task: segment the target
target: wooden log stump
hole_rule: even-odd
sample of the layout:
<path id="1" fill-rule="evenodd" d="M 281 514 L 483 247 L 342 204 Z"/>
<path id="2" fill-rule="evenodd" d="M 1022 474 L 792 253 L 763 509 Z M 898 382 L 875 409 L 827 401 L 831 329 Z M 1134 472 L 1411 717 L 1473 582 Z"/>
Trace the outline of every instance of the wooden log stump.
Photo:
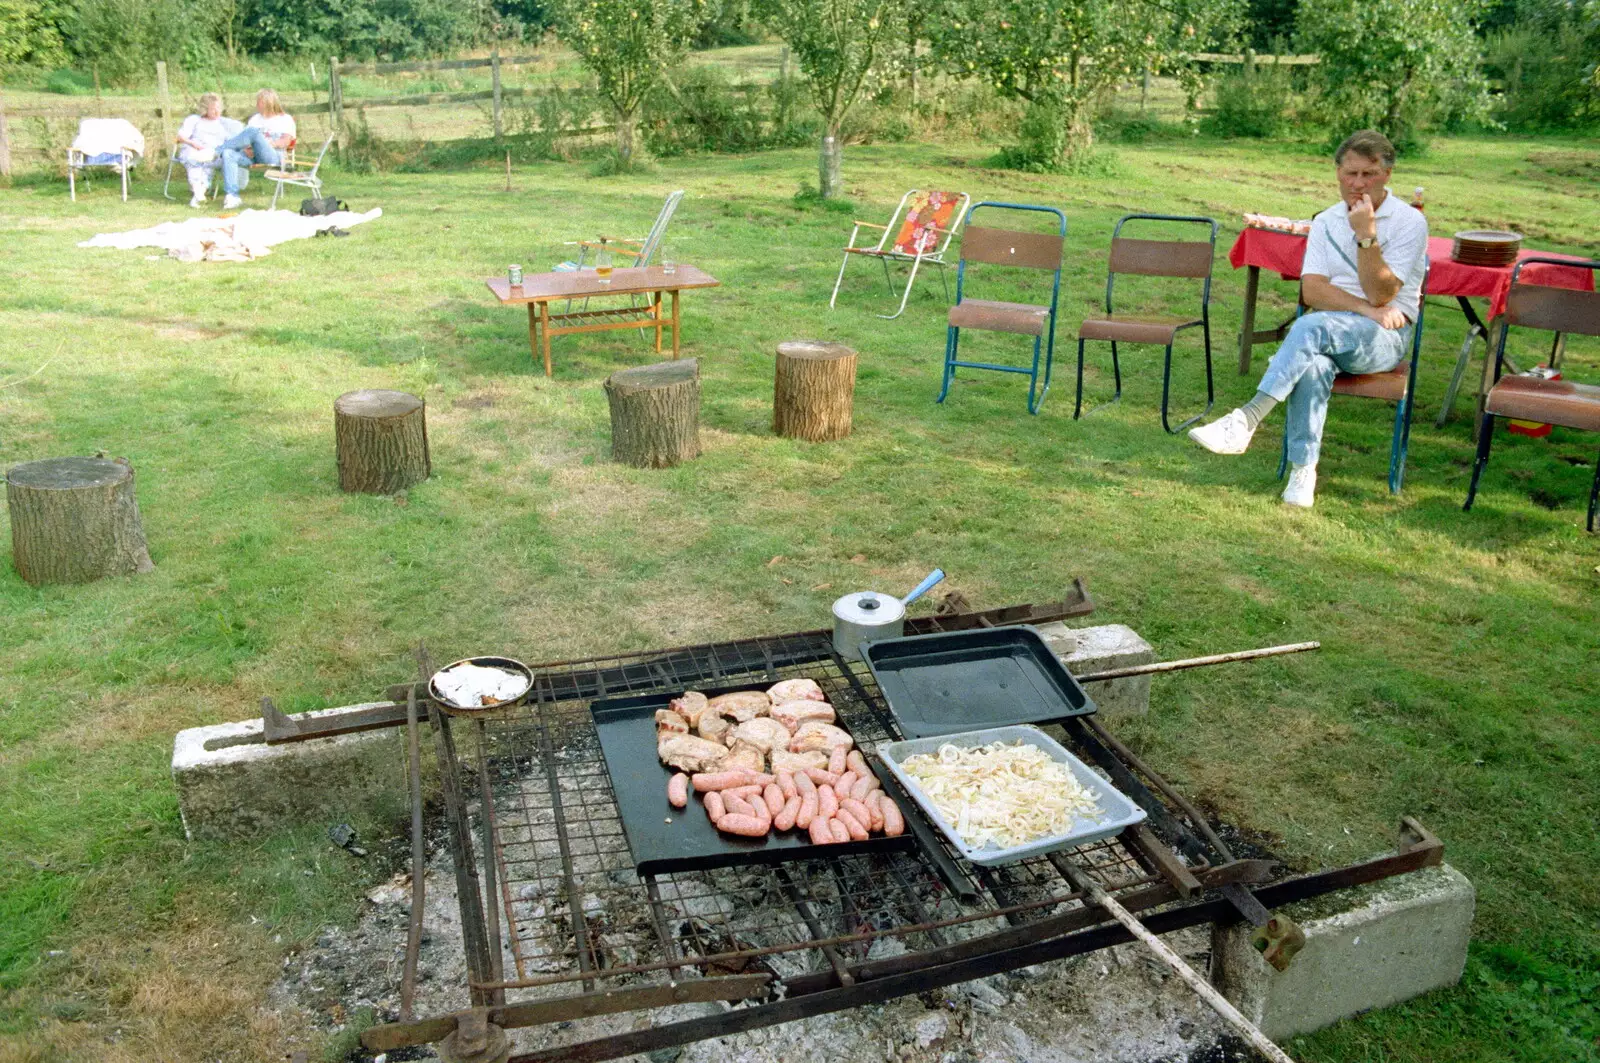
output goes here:
<path id="1" fill-rule="evenodd" d="M 837 343 L 807 340 L 781 342 L 777 349 L 774 399 L 773 428 L 777 435 L 817 442 L 842 439 L 851 433 L 857 354 L 853 349 Z"/>
<path id="2" fill-rule="evenodd" d="M 351 391 L 334 400 L 337 461 L 340 487 L 345 492 L 392 494 L 427 479 L 431 473 L 424 400 L 408 393 L 383 389 Z"/>
<path id="3" fill-rule="evenodd" d="M 147 549 L 134 490 L 134 472 L 125 459 L 69 457 L 38 460 L 15 466 L 7 473 L 6 484 L 13 543 L 13 561 L 20 576 L 32 585 L 88 582 L 109 576 L 149 572 L 154 568 Z"/>
<path id="4" fill-rule="evenodd" d="M 667 468 L 700 456 L 698 432 L 700 388 L 697 360 L 692 358 L 621 370 L 609 376 L 604 386 L 608 398 L 612 428 L 614 460 L 642 468 Z"/>

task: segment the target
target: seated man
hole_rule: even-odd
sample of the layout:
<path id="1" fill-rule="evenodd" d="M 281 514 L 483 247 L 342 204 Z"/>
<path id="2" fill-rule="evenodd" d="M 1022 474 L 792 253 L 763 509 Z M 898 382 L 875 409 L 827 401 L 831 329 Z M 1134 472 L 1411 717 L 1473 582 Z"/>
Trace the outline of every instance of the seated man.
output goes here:
<path id="1" fill-rule="evenodd" d="M 1291 475 L 1282 497 L 1287 504 L 1305 507 L 1313 505 L 1319 451 L 1329 397 L 1337 373 L 1368 374 L 1390 371 L 1405 358 L 1420 305 L 1427 241 L 1426 221 L 1422 213 L 1386 191 L 1396 154 L 1391 142 L 1379 132 L 1364 130 L 1349 136 L 1334 155 L 1342 201 L 1317 215 L 1312 225 L 1302 268 L 1302 300 L 1311 310 L 1296 321 L 1265 372 L 1253 400 L 1210 424 L 1190 430 L 1191 439 L 1218 454 L 1243 454 L 1258 424 L 1277 403 L 1288 400 L 1286 428 Z"/>
<path id="2" fill-rule="evenodd" d="M 282 162 L 281 152 L 287 149 L 296 139 L 296 127 L 293 117 L 285 113 L 275 91 L 263 88 L 256 94 L 257 113 L 250 118 L 244 131 L 224 142 L 221 151 L 226 210 L 238 208 L 242 203 L 238 194 L 248 180 L 248 167 L 254 164 L 277 166 Z"/>

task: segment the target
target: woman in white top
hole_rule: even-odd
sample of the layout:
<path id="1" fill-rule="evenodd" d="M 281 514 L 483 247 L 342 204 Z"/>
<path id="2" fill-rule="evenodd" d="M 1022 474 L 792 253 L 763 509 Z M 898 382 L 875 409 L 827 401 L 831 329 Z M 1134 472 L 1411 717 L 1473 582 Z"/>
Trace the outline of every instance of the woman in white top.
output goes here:
<path id="1" fill-rule="evenodd" d="M 294 143 L 297 133 L 294 119 L 284 111 L 276 93 L 270 89 L 261 89 L 256 96 L 257 113 L 250 118 L 244 130 L 223 143 L 221 153 L 226 209 L 233 209 L 241 205 L 238 193 L 248 181 L 248 167 L 253 164 L 278 165 L 281 160 L 281 153 Z"/>
<path id="2" fill-rule="evenodd" d="M 207 92 L 199 98 L 199 113 L 188 116 L 182 124 L 176 138 L 179 145 L 178 160 L 184 167 L 192 195 L 190 208 L 199 208 L 204 201 L 212 173 L 220 166 L 220 149 L 229 136 L 229 130 L 221 116 L 223 107 L 219 94 Z"/>

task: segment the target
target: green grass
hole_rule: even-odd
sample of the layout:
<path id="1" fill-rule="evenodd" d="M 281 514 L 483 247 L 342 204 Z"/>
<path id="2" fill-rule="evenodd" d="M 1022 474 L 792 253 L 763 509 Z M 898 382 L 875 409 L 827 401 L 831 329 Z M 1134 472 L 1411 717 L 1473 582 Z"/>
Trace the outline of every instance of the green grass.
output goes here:
<path id="1" fill-rule="evenodd" d="M 50 182 L 0 190 L 7 287 L 0 309 L 0 464 L 100 450 L 132 459 L 155 572 L 135 579 L 35 590 L 0 565 L 0 1060 L 104 1057 L 113 1021 L 133 1058 L 253 1058 L 247 1015 L 280 950 L 351 914 L 363 872 L 321 840 L 322 823 L 243 847 L 184 843 L 166 763 L 176 729 L 248 716 L 264 693 L 290 711 L 361 701 L 410 672 L 409 648 L 425 638 L 437 660 L 493 649 L 540 661 L 819 625 L 842 589 L 909 587 L 935 564 L 979 604 L 1047 599 L 1080 574 L 1101 603 L 1097 619 L 1131 624 L 1168 657 L 1321 639 L 1319 654 L 1157 679 L 1151 716 L 1118 729 L 1178 784 L 1304 867 L 1357 859 L 1388 846 L 1400 814 L 1417 815 L 1479 889 L 1477 944 L 1463 985 L 1295 1042 L 1304 1061 L 1595 1059 L 1594 976 L 1600 952 L 1596 785 L 1600 544 L 1581 529 L 1595 438 L 1560 430 L 1548 441 L 1501 440 L 1474 512 L 1460 512 L 1472 453 L 1465 416 L 1432 426 L 1464 326 L 1450 302 L 1431 303 L 1406 492 L 1396 500 L 1383 485 L 1392 412 L 1378 402 L 1335 401 L 1314 511 L 1286 511 L 1272 478 L 1283 419 L 1276 415 L 1249 456 L 1219 459 L 1159 431 L 1159 350 L 1127 349 L 1123 403 L 1072 421 L 1072 334 L 1099 297 L 1111 224 L 1126 210 L 1213 213 L 1232 235 L 1242 210 L 1305 216 L 1331 199 L 1327 162 L 1297 147 L 1193 142 L 1116 148 L 1114 175 L 1067 179 L 986 169 L 991 145 L 899 145 L 848 149 L 845 182 L 858 218 L 880 219 L 909 185 L 965 188 L 985 198 L 1062 205 L 1071 217 L 1056 384 L 1039 418 L 1026 415 L 1020 378 L 967 372 L 936 407 L 944 315 L 933 276 L 894 323 L 880 277 L 853 271 L 833 313 L 825 306 L 849 214 L 797 207 L 792 194 L 815 171 L 812 151 L 673 161 L 651 173 L 596 180 L 583 163 L 519 166 L 508 195 L 497 167 L 417 175 L 333 176 L 328 190 L 386 215 L 345 239 L 296 242 L 253 264 L 195 265 L 72 246 L 89 235 L 182 216 L 147 176 L 125 206 L 105 180 L 74 205 Z M 530 363 L 523 315 L 492 305 L 481 278 L 564 258 L 563 239 L 646 230 L 664 192 L 689 189 L 670 236 L 675 255 L 722 278 L 722 288 L 684 295 L 685 347 L 704 374 L 701 459 L 661 473 L 612 466 L 603 377 L 653 358 L 634 333 L 557 339 L 553 381 Z M 1592 238 L 1594 146 L 1575 141 L 1443 140 L 1395 180 L 1426 185 L 1434 231 L 1512 224 L 1537 247 L 1580 252 Z M 435 477 L 398 499 L 341 496 L 335 484 L 330 404 L 340 392 L 391 386 L 427 395 Z M 819 447 L 775 438 L 769 428 L 774 344 L 805 335 L 840 340 L 861 351 L 854 435 Z M 236 1032 L 193 1054 L 169 1030 L 183 995 L 144 992 L 140 949 L 164 957 L 175 986 L 193 960 L 188 919 L 266 959 L 205 972 Z M 1254 391 L 1231 367 L 1243 278 L 1222 265 L 1213 295 L 1220 410 Z M 1177 356 L 1176 406 L 1191 411 L 1204 386 L 1193 344 Z M 1573 339 L 1568 372 L 1595 379 L 1600 343 Z M 972 356 L 1021 359 L 1016 337 L 973 337 Z M 1263 283 L 1263 318 L 1288 312 L 1292 289 Z M 1104 347 L 1092 353 L 1091 396 L 1110 393 Z M 1176 288 L 1144 301 L 1178 308 Z"/>

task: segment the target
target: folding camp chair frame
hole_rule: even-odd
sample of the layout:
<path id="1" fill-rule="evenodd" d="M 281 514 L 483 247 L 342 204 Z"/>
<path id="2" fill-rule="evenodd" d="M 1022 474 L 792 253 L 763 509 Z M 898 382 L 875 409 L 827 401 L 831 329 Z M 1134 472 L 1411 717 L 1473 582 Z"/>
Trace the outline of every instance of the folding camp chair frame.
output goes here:
<path id="1" fill-rule="evenodd" d="M 982 201 L 970 206 L 960 221 L 963 226 L 979 208 L 989 208 L 1054 214 L 1059 221 L 1059 237 L 1063 246 L 1054 269 L 1048 316 L 1042 335 L 1035 335 L 1031 368 L 980 362 L 959 361 L 959 343 L 961 326 L 948 324 L 942 386 L 936 402 L 943 403 L 948 395 L 957 368 L 963 367 L 1029 375 L 1028 412 L 1036 416 L 1049 390 L 1053 360 L 1053 350 L 1061 277 L 1061 260 L 1064 256 L 1064 244 L 1067 233 L 1067 218 L 1063 211 L 1053 207 L 989 201 Z M 964 295 L 966 263 L 964 244 L 962 257 L 958 259 L 955 307 L 960 305 Z M 1044 367 L 1042 388 L 1040 384 L 1041 344 L 1044 352 Z"/>
<path id="2" fill-rule="evenodd" d="M 853 255 L 866 255 L 877 258 L 882 264 L 886 282 L 892 297 L 899 294 L 900 302 L 896 313 L 876 316 L 886 320 L 896 319 L 905 311 L 911 290 L 920 267 L 925 263 L 937 266 L 945 298 L 949 300 L 949 289 L 945 274 L 947 264 L 942 258 L 961 227 L 971 201 L 970 195 L 964 192 L 956 192 L 958 206 L 954 214 L 957 222 L 949 229 L 935 229 L 944 237 L 936 249 L 911 255 L 896 250 L 892 243 L 886 250 L 884 244 L 898 234 L 907 205 L 912 197 L 926 191 L 922 189 L 910 189 L 903 195 L 887 225 L 855 220 L 829 302 L 830 309 L 834 308 L 847 266 Z M 889 267 L 890 260 L 912 263 L 903 292 L 896 292 Z M 879 229 L 879 241 L 870 248 L 856 246 L 856 240 L 862 228 Z"/>
<path id="3" fill-rule="evenodd" d="M 1390 493 L 1396 495 L 1401 493 L 1414 412 L 1418 365 L 1424 324 L 1425 300 L 1419 294 L 1418 315 L 1414 323 L 1405 393 L 1397 403 L 1392 437 L 1388 481 Z M 1285 475 L 1289 464 L 1288 447 L 1288 433 L 1285 431 L 1277 477 L 1281 480 Z M 1425 292 L 1431 263 L 1425 255 L 1423 280 L 1418 292 Z M 1365 374 L 1341 374 L 1335 378 L 1335 389 L 1339 379 L 1354 379 Z M 1307 309 L 1302 301 L 1297 310 L 1296 319 L 1303 315 Z M 1371 374 L 1378 377 L 1386 374 Z"/>
<path id="4" fill-rule="evenodd" d="M 274 210 L 285 185 L 305 188 L 313 192 L 313 196 L 320 196 L 321 191 L 320 166 L 336 135 L 335 131 L 330 131 L 310 169 L 302 172 L 291 168 L 296 165 L 293 142 L 285 152 L 275 168 L 269 167 L 263 177 L 274 182 L 275 187 L 269 210 Z"/>
<path id="5" fill-rule="evenodd" d="M 70 146 L 67 151 L 69 186 L 69 201 L 76 202 L 76 177 L 79 171 L 85 171 L 94 166 L 111 167 L 119 170 L 121 181 L 121 198 L 124 203 L 128 200 L 129 172 L 139 157 L 136 153 L 127 149 L 120 150 L 120 162 L 108 162 L 90 163 L 85 161 L 90 155 Z M 88 179 L 85 173 L 86 183 Z"/>
<path id="6" fill-rule="evenodd" d="M 597 253 L 601 246 L 622 245 L 618 253 L 633 257 L 632 266 L 638 268 L 649 267 L 663 240 L 665 232 L 685 194 L 684 188 L 668 194 L 649 233 L 643 240 L 602 235 L 594 241 L 578 241 L 579 255 L 576 261 L 564 262 L 554 267 L 557 272 L 579 271 L 587 267 L 589 251 L 593 250 Z M 638 295 L 630 295 L 630 306 L 641 307 Z M 571 312 L 573 300 L 567 299 L 564 312 Z M 583 301 L 582 308 L 587 310 L 588 298 Z M 645 330 L 640 328 L 640 335 L 645 336 Z"/>

